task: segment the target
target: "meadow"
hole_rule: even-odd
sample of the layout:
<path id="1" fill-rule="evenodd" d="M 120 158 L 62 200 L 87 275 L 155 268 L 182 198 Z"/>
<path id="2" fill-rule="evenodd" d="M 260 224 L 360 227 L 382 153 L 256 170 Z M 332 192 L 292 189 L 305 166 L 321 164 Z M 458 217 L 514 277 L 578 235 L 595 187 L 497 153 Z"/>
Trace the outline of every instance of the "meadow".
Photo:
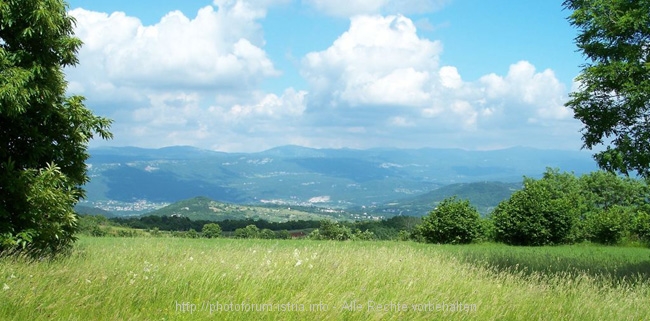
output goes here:
<path id="1" fill-rule="evenodd" d="M 0 258 L 0 320 L 373 320 L 639 320 L 650 319 L 650 286 L 647 279 L 650 268 L 650 249 L 590 246 L 533 247 L 523 248 L 492 244 L 453 246 L 424 244 L 409 242 L 337 242 L 333 241 L 217 239 L 81 237 L 70 256 L 51 261 L 30 262 L 23 258 L 9 257 Z"/>

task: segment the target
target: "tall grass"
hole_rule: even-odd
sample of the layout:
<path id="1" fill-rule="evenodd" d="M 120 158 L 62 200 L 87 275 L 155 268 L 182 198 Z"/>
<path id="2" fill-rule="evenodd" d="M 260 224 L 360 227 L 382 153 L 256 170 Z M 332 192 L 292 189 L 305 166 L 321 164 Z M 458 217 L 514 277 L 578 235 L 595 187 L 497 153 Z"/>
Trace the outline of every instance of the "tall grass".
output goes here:
<path id="1" fill-rule="evenodd" d="M 578 269 L 569 275 L 500 267 L 487 259 L 511 251 L 510 247 L 498 246 L 486 247 L 489 254 L 480 258 L 477 253 L 486 250 L 479 246 L 455 247 L 393 242 L 355 242 L 150 238 L 82 238 L 72 256 L 63 259 L 31 263 L 24 259 L 7 257 L 0 259 L 0 320 L 245 320 L 258 319 L 281 320 L 433 320 L 438 319 L 485 320 L 638 320 L 650 318 L 650 287 L 647 282 L 635 281 L 602 282 L 603 278 L 615 278 L 610 275 L 597 275 Z M 647 262 L 647 249 L 630 249 L 639 262 Z M 539 248 L 526 255 L 533 257 L 539 255 L 540 266 L 547 256 L 547 248 Z M 579 254 L 585 248 L 575 247 L 574 251 Z"/>

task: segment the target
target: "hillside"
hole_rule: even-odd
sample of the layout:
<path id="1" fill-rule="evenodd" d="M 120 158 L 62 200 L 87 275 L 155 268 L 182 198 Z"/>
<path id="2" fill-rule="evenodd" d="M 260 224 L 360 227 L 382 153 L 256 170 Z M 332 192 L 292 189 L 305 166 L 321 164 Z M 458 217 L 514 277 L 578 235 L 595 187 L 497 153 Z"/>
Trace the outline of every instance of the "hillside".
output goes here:
<path id="1" fill-rule="evenodd" d="M 108 218 L 116 216 L 112 212 L 99 208 L 86 206 L 78 204 L 76 205 L 75 205 L 74 209 L 77 214 L 84 215 L 101 215 Z"/>
<path id="2" fill-rule="evenodd" d="M 475 206 L 482 215 L 488 214 L 495 206 L 502 201 L 509 198 L 512 193 L 521 188 L 521 183 L 487 182 L 476 182 L 472 183 L 460 183 L 447 185 L 416 197 L 399 200 L 382 205 L 370 208 L 368 212 L 386 216 L 397 215 L 422 216 L 428 214 L 440 201 L 452 196 L 456 196 L 460 199 L 469 200 L 472 205 Z"/>
<path id="3" fill-rule="evenodd" d="M 87 163 L 91 180 L 85 187 L 87 198 L 83 205 L 108 210 L 119 216 L 143 214 L 172 203 L 200 196 L 225 203 L 263 205 L 319 207 L 340 209 L 374 207 L 390 202 L 408 199 L 434 191 L 446 185 L 489 181 L 520 182 L 523 176 L 539 177 L 548 166 L 580 174 L 596 170 L 596 165 L 588 152 L 576 151 L 541 150 L 521 147 L 488 151 L 469 151 L 457 149 L 316 149 L 294 146 L 286 146 L 256 153 L 227 153 L 203 150 L 190 147 L 177 146 L 158 149 L 146 149 L 130 147 L 99 148 L 90 150 L 91 157 Z"/>
<path id="4" fill-rule="evenodd" d="M 179 216 L 186 217 L 192 220 L 206 220 L 219 221 L 228 219 L 239 220 L 243 219 L 264 220 L 271 222 L 281 222 L 301 220 L 314 220 L 333 219 L 338 220 L 347 219 L 351 219 L 350 215 L 343 211 L 337 210 L 327 210 L 319 208 L 312 208 L 312 211 L 307 211 L 303 209 L 284 206 L 257 206 L 233 204 L 225 203 L 212 200 L 206 197 L 196 197 L 190 199 L 179 201 L 149 213 L 146 215 L 167 216 Z"/>

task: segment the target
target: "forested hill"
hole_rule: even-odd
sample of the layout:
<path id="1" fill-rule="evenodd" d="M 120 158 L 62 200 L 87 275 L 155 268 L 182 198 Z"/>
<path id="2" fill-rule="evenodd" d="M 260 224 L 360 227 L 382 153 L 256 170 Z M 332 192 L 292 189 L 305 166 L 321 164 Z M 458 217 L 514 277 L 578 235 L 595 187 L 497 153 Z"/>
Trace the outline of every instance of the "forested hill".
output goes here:
<path id="1" fill-rule="evenodd" d="M 177 146 L 159 149 L 144 149 L 132 147 L 95 148 L 90 150 L 91 158 L 87 161 L 91 181 L 86 185 L 87 201 L 82 205 L 101 208 L 112 212 L 133 214 L 149 212 L 175 202 L 201 196 L 217 201 L 236 204 L 273 204 L 287 206 L 316 206 L 334 208 L 370 207 L 400 200 L 412 199 L 430 192 L 441 193 L 446 190 L 440 188 L 450 184 L 492 181 L 519 183 L 523 176 L 539 177 L 548 166 L 581 174 L 597 169 L 589 153 L 578 151 L 543 150 L 521 147 L 489 151 L 469 151 L 457 149 L 374 149 L 364 150 L 342 149 L 314 149 L 288 145 L 257 153 L 226 153 L 203 150 L 190 147 Z M 492 206 L 482 200 L 476 195 L 475 200 L 486 206 Z"/>
<path id="2" fill-rule="evenodd" d="M 522 185 L 521 182 L 516 183 L 494 182 L 476 182 L 472 183 L 457 183 L 444 186 L 424 194 L 409 198 L 398 200 L 384 204 L 368 208 L 366 212 L 386 216 L 400 215 L 419 216 L 423 216 L 427 214 L 436 207 L 439 202 L 449 197 L 456 196 L 458 199 L 467 200 L 483 215 L 487 214 L 502 201 L 507 199 L 517 190 L 521 189 Z"/>

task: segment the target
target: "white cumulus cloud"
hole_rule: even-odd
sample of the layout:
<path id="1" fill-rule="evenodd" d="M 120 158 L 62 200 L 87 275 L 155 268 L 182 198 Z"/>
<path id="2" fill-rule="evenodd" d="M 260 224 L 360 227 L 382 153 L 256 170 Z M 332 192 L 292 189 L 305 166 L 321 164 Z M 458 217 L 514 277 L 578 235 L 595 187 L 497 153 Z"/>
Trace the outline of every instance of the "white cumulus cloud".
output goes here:
<path id="1" fill-rule="evenodd" d="M 69 13 L 77 19 L 76 35 L 86 43 L 79 53 L 82 69 L 91 68 L 101 71 L 106 81 L 124 86 L 147 88 L 226 88 L 256 85 L 261 79 L 279 74 L 261 47 L 261 31 L 255 21 L 262 13 L 241 8 L 241 2 L 237 2 L 231 7 L 225 7 L 217 11 L 209 5 L 199 10 L 195 18 L 189 19 L 179 11 L 170 12 L 155 25 L 145 26 L 137 19 L 118 12 L 108 14 L 76 9 Z"/>
<path id="2" fill-rule="evenodd" d="M 443 51 L 442 43 L 419 37 L 414 23 L 407 17 L 400 15 L 360 15 L 351 18 L 349 29 L 333 42 L 329 48 L 307 54 L 302 62 L 302 74 L 309 81 L 310 91 L 307 107 L 314 122 L 324 126 L 335 123 L 345 125 L 339 130 L 345 134 L 345 128 L 361 128 L 367 142 L 394 137 L 414 137 L 410 141 L 425 141 L 427 136 L 454 135 L 453 141 L 445 138 L 445 142 L 471 140 L 470 145 L 481 143 L 487 138 L 507 135 L 515 128 L 523 131 L 515 144 L 524 144 L 524 139 L 538 139 L 528 137 L 524 132 L 535 133 L 571 120 L 571 111 L 562 105 L 567 100 L 565 87 L 550 69 L 539 71 L 528 61 L 513 62 L 506 75 L 488 74 L 475 81 L 465 82 L 455 66 L 440 66 L 439 61 Z"/>
<path id="3" fill-rule="evenodd" d="M 303 62 L 303 74 L 311 84 L 317 95 L 331 96 L 331 104 L 340 101 L 353 105 L 362 104 L 386 104 L 417 105 L 430 98 L 425 85 L 429 80 L 431 71 L 437 68 L 438 56 L 442 50 L 441 43 L 419 38 L 416 33 L 416 29 L 411 20 L 401 15 L 384 17 L 380 16 L 359 16 L 352 18 L 349 30 L 342 35 L 325 51 L 308 53 Z"/>

